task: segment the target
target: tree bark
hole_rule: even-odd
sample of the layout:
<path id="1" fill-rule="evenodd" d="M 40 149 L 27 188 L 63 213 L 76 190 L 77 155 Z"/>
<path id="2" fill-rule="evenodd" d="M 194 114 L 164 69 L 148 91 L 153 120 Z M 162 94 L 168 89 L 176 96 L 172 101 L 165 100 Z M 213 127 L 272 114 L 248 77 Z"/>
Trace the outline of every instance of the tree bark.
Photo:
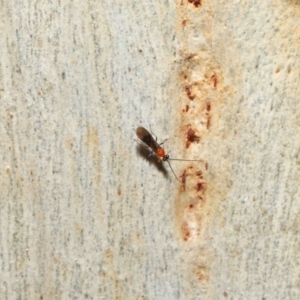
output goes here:
<path id="1" fill-rule="evenodd" d="M 299 40 L 300 10 L 299 1 L 201 1 L 197 0 L 159 1 L 20 1 L 1 1 L 0 144 L 1 165 L 0 228 L 1 299 L 300 299 L 300 199 L 299 185 L 300 113 L 299 90 L 300 56 Z M 161 161 L 136 141 L 135 130 L 139 125 L 152 130 L 160 142 L 167 139 L 162 146 L 170 157 L 200 161 L 169 161 L 180 183 L 173 175 L 168 164 Z"/>

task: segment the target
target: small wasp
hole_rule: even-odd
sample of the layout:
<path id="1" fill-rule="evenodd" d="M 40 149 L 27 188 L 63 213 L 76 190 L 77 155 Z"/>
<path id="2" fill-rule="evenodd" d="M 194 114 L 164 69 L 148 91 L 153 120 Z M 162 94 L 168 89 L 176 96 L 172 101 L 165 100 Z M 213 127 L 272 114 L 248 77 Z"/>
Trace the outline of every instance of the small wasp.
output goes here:
<path id="1" fill-rule="evenodd" d="M 152 135 L 143 127 L 138 127 L 136 130 L 136 134 L 139 139 L 153 151 L 160 160 L 165 161 L 170 165 L 171 170 L 178 181 L 181 182 L 174 172 L 172 167 L 169 161 L 171 160 L 184 161 L 200 161 L 198 160 L 190 160 L 182 159 L 170 158 L 168 154 L 166 154 L 164 149 L 162 148 L 160 144 L 157 143 L 157 138 L 154 139 Z"/>

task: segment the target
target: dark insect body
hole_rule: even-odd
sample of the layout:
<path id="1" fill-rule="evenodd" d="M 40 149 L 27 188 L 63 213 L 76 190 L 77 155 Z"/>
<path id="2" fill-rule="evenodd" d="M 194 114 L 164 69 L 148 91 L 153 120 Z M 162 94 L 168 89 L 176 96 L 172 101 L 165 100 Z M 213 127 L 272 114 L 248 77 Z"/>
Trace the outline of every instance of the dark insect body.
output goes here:
<path id="1" fill-rule="evenodd" d="M 154 140 L 154 137 L 143 127 L 138 127 L 136 130 L 136 134 L 139 139 L 146 145 L 156 154 L 158 158 L 164 161 L 167 161 L 171 169 L 171 170 L 178 181 L 181 182 L 174 172 L 169 160 L 186 161 L 199 161 L 197 160 L 192 160 L 178 159 L 170 158 L 168 154 L 166 154 L 164 149 L 162 148 L 160 144 L 157 143 L 156 138 Z"/>

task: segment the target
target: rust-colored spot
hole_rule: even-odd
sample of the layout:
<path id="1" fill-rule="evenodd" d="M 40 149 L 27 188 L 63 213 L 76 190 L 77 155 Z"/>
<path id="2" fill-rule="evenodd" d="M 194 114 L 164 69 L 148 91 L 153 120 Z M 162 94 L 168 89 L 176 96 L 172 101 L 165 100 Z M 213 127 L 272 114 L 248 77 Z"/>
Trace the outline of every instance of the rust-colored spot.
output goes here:
<path id="1" fill-rule="evenodd" d="M 209 102 L 206 104 L 206 108 L 207 112 L 210 112 L 211 110 L 211 104 Z"/>
<path id="2" fill-rule="evenodd" d="M 190 128 L 187 133 L 187 137 L 186 148 L 189 148 L 190 144 L 194 142 L 197 142 L 198 143 L 200 139 L 199 136 L 196 135 L 194 130 Z"/>
<path id="3" fill-rule="evenodd" d="M 185 86 L 185 90 L 187 95 L 190 100 L 194 100 L 195 96 L 196 95 L 192 94 L 190 86 Z"/>
<path id="4" fill-rule="evenodd" d="M 206 124 L 206 128 L 209 129 L 211 124 L 211 118 L 212 117 L 208 116 Z"/>
<path id="5" fill-rule="evenodd" d="M 141 53 L 142 53 L 142 49 L 137 50 Z"/>
<path id="6" fill-rule="evenodd" d="M 181 174 L 183 175 L 180 175 L 181 180 L 182 184 L 183 191 L 185 191 L 186 177 L 187 177 L 186 170 L 183 170 L 185 171 Z"/>
<path id="7" fill-rule="evenodd" d="M 201 191 L 205 190 L 205 184 L 202 182 L 198 182 L 196 186 L 197 191 Z"/>
<path id="8" fill-rule="evenodd" d="M 207 117 L 206 128 L 209 129 L 211 124 L 211 118 L 210 116 L 211 106 L 210 102 L 207 102 L 206 105 L 206 113 Z"/>
<path id="9" fill-rule="evenodd" d="M 9 114 L 11 119 L 13 119 L 14 115 L 11 113 Z"/>
<path id="10" fill-rule="evenodd" d="M 278 65 L 275 70 L 275 73 L 279 73 L 281 69 L 280 68 Z"/>
<path id="11" fill-rule="evenodd" d="M 197 273 L 198 280 L 203 281 L 207 281 L 209 279 L 208 276 L 207 271 L 205 267 L 200 267 Z"/>
<path id="12" fill-rule="evenodd" d="M 208 166 L 209 166 L 207 162 L 205 164 L 205 169 L 208 170 Z"/>
<path id="13" fill-rule="evenodd" d="M 204 202 L 204 198 L 200 196 L 198 196 L 198 199 L 201 201 L 198 203 L 203 204 Z"/>
<path id="14" fill-rule="evenodd" d="M 128 68 L 128 72 L 131 72 L 131 68 L 129 66 Z"/>
<path id="15" fill-rule="evenodd" d="M 39 96 L 42 94 L 40 90 L 37 92 L 38 97 Z"/>
<path id="16" fill-rule="evenodd" d="M 121 194 L 121 190 L 119 188 L 117 192 L 118 196 L 122 195 Z"/>
<path id="17" fill-rule="evenodd" d="M 202 170 L 201 172 L 200 170 L 195 173 L 197 177 L 198 176 L 199 178 L 203 178 Z"/>
<path id="18" fill-rule="evenodd" d="M 201 5 L 201 0 L 188 0 L 189 3 L 194 4 L 195 7 L 197 7 Z"/>
<path id="19" fill-rule="evenodd" d="M 6 173 L 10 173 L 10 169 L 11 170 L 9 166 L 7 166 L 6 169 Z"/>
<path id="20" fill-rule="evenodd" d="M 201 1 L 200 0 L 196 0 L 195 2 L 194 0 L 194 6 L 197 7 L 201 5 Z"/>
<path id="21" fill-rule="evenodd" d="M 195 58 L 197 55 L 197 53 L 191 53 L 187 55 L 186 55 L 185 59 L 187 60 L 191 60 Z"/>
<path id="22" fill-rule="evenodd" d="M 185 27 L 187 24 L 187 20 L 183 20 L 182 22 L 182 26 Z"/>
<path id="23" fill-rule="evenodd" d="M 189 206 L 190 209 L 193 209 L 194 207 L 193 203 L 192 205 L 191 203 Z"/>
<path id="24" fill-rule="evenodd" d="M 216 74 L 215 74 L 211 77 L 212 87 L 215 89 L 217 87 L 218 81 Z"/>
<path id="25" fill-rule="evenodd" d="M 186 105 L 185 109 L 182 109 L 183 112 L 188 112 L 189 108 L 189 105 Z"/>
<path id="26" fill-rule="evenodd" d="M 183 70 L 180 74 L 180 77 L 184 78 L 183 79 L 183 80 L 187 80 L 188 76 L 188 74 L 184 71 Z"/>
<path id="27" fill-rule="evenodd" d="M 181 227 L 181 229 L 184 241 L 186 241 L 190 238 L 191 234 L 187 224 L 188 223 L 184 222 Z"/>
<path id="28" fill-rule="evenodd" d="M 228 294 L 225 290 L 223 294 L 225 298 L 226 296 L 227 298 Z"/>

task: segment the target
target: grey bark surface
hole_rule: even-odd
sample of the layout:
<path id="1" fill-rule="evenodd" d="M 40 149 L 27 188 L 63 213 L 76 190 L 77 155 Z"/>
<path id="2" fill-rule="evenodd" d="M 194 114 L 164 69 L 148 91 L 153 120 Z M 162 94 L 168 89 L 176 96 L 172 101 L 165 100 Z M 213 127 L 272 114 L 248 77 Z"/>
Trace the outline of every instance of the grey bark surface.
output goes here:
<path id="1" fill-rule="evenodd" d="M 1 50 L 0 95 L 0 188 L 0 299 L 300 299 L 300 155 L 300 115 L 299 86 L 300 60 L 300 1 L 124 1 L 13 1 L 0 1 Z M 184 184 L 179 184 L 166 163 L 160 163 L 136 142 L 135 130 L 139 125 L 149 129 L 150 125 L 160 141 L 167 139 L 163 146 L 171 157 L 201 160 L 197 162 L 171 162 L 174 171 Z"/>

